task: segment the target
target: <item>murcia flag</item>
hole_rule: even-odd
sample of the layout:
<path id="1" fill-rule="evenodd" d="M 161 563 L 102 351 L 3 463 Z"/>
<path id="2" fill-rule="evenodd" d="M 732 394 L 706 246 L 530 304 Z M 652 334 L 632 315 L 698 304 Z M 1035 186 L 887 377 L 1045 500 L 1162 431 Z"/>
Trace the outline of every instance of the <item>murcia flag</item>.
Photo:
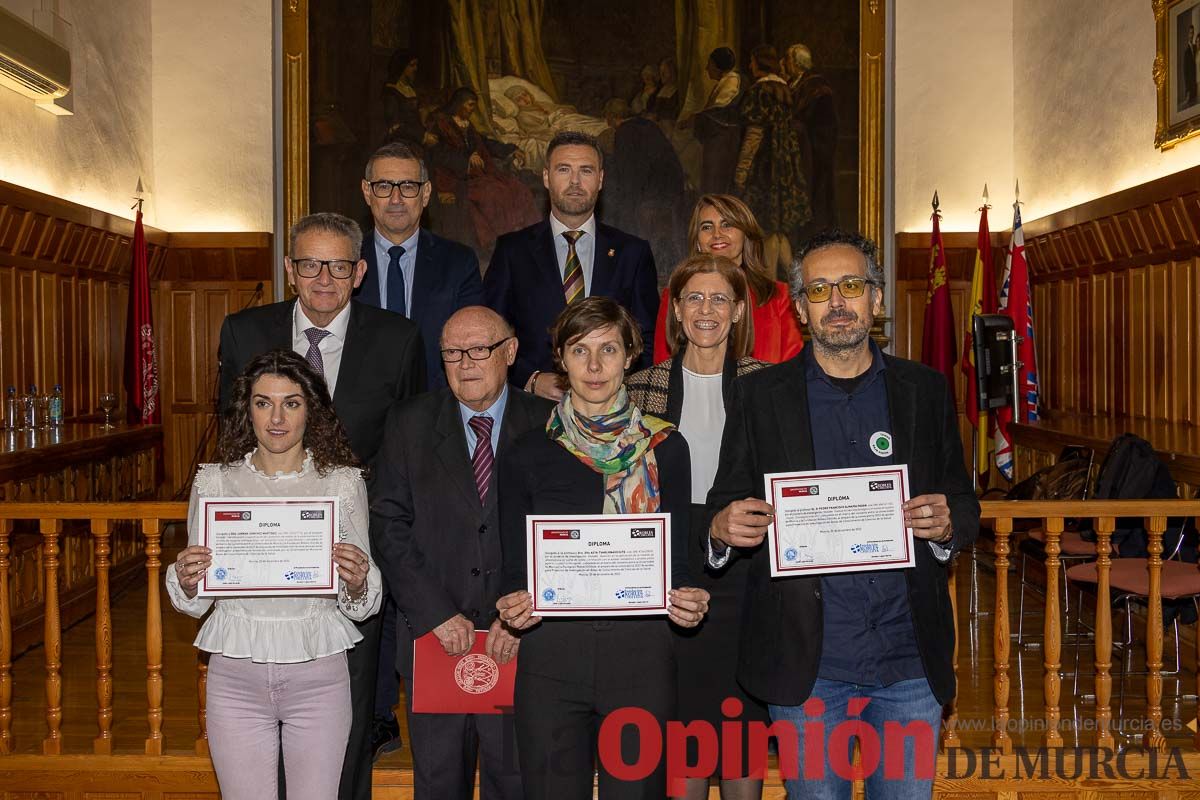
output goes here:
<path id="1" fill-rule="evenodd" d="M 937 198 L 935 193 L 930 259 L 927 288 L 922 349 L 922 362 L 940 372 L 946 377 L 952 398 L 955 393 L 955 343 L 956 329 L 954 324 L 944 249 L 937 210 Z"/>
<path id="2" fill-rule="evenodd" d="M 133 243 L 133 257 L 127 321 L 124 383 L 127 394 L 127 421 L 131 424 L 155 424 L 161 421 L 158 378 L 149 281 L 147 252 L 141 208 L 137 212 Z"/>

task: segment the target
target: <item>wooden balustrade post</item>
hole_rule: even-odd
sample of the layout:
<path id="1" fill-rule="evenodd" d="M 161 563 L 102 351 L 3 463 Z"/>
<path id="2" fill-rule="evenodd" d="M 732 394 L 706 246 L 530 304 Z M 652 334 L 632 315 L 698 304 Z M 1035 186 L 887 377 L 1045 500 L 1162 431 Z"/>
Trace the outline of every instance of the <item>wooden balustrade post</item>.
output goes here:
<path id="1" fill-rule="evenodd" d="M 61 627 L 58 591 L 59 551 L 59 538 L 62 528 L 62 521 L 58 519 L 40 519 L 40 530 L 44 543 L 43 556 L 44 580 L 44 652 L 46 677 L 45 681 L 47 736 L 43 741 L 42 752 L 48 755 L 62 754 L 61 724 L 62 715 L 61 698 L 62 693 L 61 676 Z"/>
<path id="2" fill-rule="evenodd" d="M 1162 569 L 1163 535 L 1167 522 L 1164 516 L 1147 517 L 1148 544 L 1147 549 L 1149 556 L 1147 564 L 1149 581 L 1149 592 L 1146 628 L 1147 632 L 1146 649 L 1147 675 L 1146 679 L 1147 715 L 1147 730 L 1143 737 L 1144 747 L 1148 750 L 1154 749 L 1166 751 L 1166 741 L 1162 731 L 1162 714 L 1161 703 L 1163 687 L 1162 678 L 1163 621 L 1162 608 Z"/>
<path id="3" fill-rule="evenodd" d="M 959 644 L 960 639 L 958 627 L 957 600 L 957 585 L 956 574 L 958 557 L 956 556 L 949 565 L 948 589 L 950 598 L 952 618 L 955 630 L 955 637 L 952 658 L 952 663 L 957 685 Z M 961 743 L 957 731 L 958 709 L 957 691 L 955 696 L 951 699 L 944 725 L 942 737 L 942 745 L 944 750 L 959 747 Z M 967 557 L 974 557 L 970 553 Z"/>
<path id="4" fill-rule="evenodd" d="M 1049 517 L 1044 519 L 1045 542 L 1046 600 L 1043 647 L 1044 659 L 1044 689 L 1046 729 L 1043 738 L 1043 744 L 1047 747 L 1062 747 L 1063 739 L 1060 731 L 1061 647 L 1061 634 L 1062 626 L 1060 602 L 1061 536 L 1064 525 L 1062 517 Z"/>
<path id="5" fill-rule="evenodd" d="M 97 679 L 96 684 L 98 707 L 97 713 L 98 735 L 92 743 L 95 754 L 111 755 L 112 751 L 113 688 L 112 669 L 112 623 L 109 587 L 111 521 L 107 519 L 95 519 L 90 522 L 95 545 L 96 611 L 95 635 Z"/>
<path id="6" fill-rule="evenodd" d="M 162 724 L 163 720 L 162 643 L 161 588 L 160 562 L 161 548 L 161 527 L 159 519 L 142 519 L 142 530 L 145 540 L 147 584 L 146 630 L 147 672 L 146 687 L 147 691 L 149 735 L 145 741 L 145 755 L 162 755 L 163 747 Z"/>
<path id="7" fill-rule="evenodd" d="M 208 653 L 198 650 L 197 675 L 198 713 L 199 732 L 194 748 L 197 755 L 207 757 L 210 753 L 207 735 L 207 723 L 206 700 L 208 664 L 210 657 Z"/>
<path id="8" fill-rule="evenodd" d="M 10 539 L 13 523 L 8 519 L 0 519 L 0 755 L 12 754 L 14 747 L 11 733 L 12 717 L 12 635 L 11 610 L 9 601 Z"/>
<path id="9" fill-rule="evenodd" d="M 996 574 L 994 620 L 994 728 L 992 736 L 992 746 L 1007 754 L 1012 752 L 1012 741 L 1008 733 L 1010 679 L 1009 681 L 1010 636 L 1008 588 L 1009 545 L 1013 527 L 1013 519 L 1008 517 L 995 519 L 995 570 Z"/>
<path id="10" fill-rule="evenodd" d="M 1096 520 L 1097 579 L 1097 593 L 1094 625 L 1095 643 L 1095 715 L 1097 732 L 1096 743 L 1099 748 L 1115 749 L 1115 743 L 1111 728 L 1112 715 L 1111 700 L 1112 622 L 1110 600 L 1111 540 L 1115 525 L 1115 517 L 1101 517 Z M 1083 613 L 1081 603 L 1078 613 Z"/>

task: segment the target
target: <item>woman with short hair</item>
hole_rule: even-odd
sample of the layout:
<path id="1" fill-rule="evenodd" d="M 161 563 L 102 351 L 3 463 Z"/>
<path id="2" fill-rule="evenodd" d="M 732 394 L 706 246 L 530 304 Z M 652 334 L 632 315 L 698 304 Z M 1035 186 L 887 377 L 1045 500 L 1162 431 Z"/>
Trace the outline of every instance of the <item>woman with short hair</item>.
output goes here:
<path id="1" fill-rule="evenodd" d="M 713 597 L 710 613 L 698 627 L 677 630 L 678 719 L 686 723 L 705 721 L 719 734 L 725 721 L 771 723 L 765 705 L 742 690 L 736 680 L 739 624 L 748 563 L 734 561 L 722 572 L 707 568 L 705 498 L 715 479 L 725 418 L 725 405 L 734 379 L 769 365 L 750 356 L 756 336 L 754 315 L 748 311 L 752 298 L 744 270 L 726 257 L 698 253 L 675 268 L 668 285 L 666 337 L 672 357 L 631 376 L 627 382 L 630 397 L 644 413 L 654 414 L 676 425 L 689 444 L 691 477 L 691 529 L 687 544 L 689 570 L 698 585 Z M 720 755 L 712 775 L 719 776 L 723 800 L 755 800 L 761 796 L 762 779 L 750 776 L 750 760 L 743 742 L 740 768 L 723 764 Z M 707 798 L 709 776 L 688 779 L 685 797 L 691 800 Z M 739 713 L 724 714 L 721 702 L 734 697 L 742 705 Z M 689 752 L 687 764 L 699 764 L 697 752 Z"/>
<path id="2" fill-rule="evenodd" d="M 605 714 L 630 705 L 648 712 L 662 730 L 675 711 L 674 643 L 668 622 L 662 618 L 630 616 L 543 619 L 532 616 L 532 598 L 526 590 L 526 521 L 529 514 L 670 514 L 672 555 L 668 619 L 679 627 L 698 625 L 708 608 L 708 592 L 692 587 L 686 562 L 691 494 L 688 446 L 671 424 L 643 413 L 630 401 L 624 385 L 625 372 L 643 349 L 638 325 L 625 309 L 607 297 L 591 297 L 569 305 L 558 317 L 552 335 L 554 358 L 570 385 L 545 426 L 518 439 L 502 458 L 498 474 L 505 595 L 496 603 L 503 621 L 522 636 L 514 699 L 518 757 L 528 800 L 582 800 L 592 797 L 597 745 L 596 730 Z M 620 781 L 608 771 L 615 753 L 599 762 L 599 797 L 661 799 L 667 791 L 662 763 L 641 781 Z M 625 764 L 641 762 L 635 737 L 625 733 L 619 750 Z"/>

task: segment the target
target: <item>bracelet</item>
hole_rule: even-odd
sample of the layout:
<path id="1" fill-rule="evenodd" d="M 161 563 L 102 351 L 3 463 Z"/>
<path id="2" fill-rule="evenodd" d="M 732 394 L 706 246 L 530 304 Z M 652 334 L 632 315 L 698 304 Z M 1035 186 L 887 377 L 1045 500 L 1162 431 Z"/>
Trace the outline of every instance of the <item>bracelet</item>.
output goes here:
<path id="1" fill-rule="evenodd" d="M 536 384 L 538 377 L 542 374 L 542 370 L 535 370 L 527 381 L 524 388 L 526 392 L 535 393 L 536 391 Z"/>
<path id="2" fill-rule="evenodd" d="M 351 597 L 347 588 L 344 582 L 342 583 L 340 597 L 340 605 L 347 611 L 352 612 L 356 612 L 363 608 L 368 592 L 368 586 L 365 580 L 362 589 L 357 597 Z"/>

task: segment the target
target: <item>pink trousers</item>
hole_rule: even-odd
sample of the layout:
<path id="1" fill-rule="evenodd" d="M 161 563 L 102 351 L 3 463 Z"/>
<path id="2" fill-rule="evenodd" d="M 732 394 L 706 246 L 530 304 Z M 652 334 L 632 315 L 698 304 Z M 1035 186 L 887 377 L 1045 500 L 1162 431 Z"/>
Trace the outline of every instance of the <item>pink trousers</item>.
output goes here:
<path id="1" fill-rule="evenodd" d="M 291 664 L 254 663 L 249 659 L 236 659 L 214 654 L 210 660 L 207 685 L 207 729 L 211 755 L 223 800 L 260 800 L 277 797 L 279 745 L 281 740 L 289 800 L 329 800 L 336 797 L 351 724 L 349 679 L 344 652 L 307 662 Z"/>

